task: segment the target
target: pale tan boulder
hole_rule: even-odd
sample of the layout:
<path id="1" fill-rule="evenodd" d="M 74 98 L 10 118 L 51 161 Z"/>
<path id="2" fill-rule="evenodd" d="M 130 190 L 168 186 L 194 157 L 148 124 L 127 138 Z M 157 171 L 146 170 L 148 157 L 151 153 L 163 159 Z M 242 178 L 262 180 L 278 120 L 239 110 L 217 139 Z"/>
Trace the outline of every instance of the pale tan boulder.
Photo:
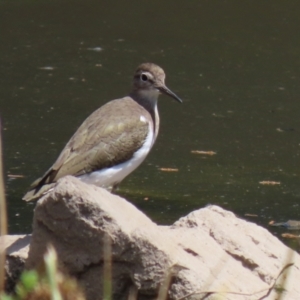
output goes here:
<path id="1" fill-rule="evenodd" d="M 113 295 L 115 299 L 132 299 L 157 299 L 158 294 L 163 292 L 162 286 L 168 285 L 168 299 L 226 299 L 235 300 L 278 299 L 275 287 L 285 287 L 284 300 L 300 300 L 300 262 L 299 255 L 287 247 L 267 230 L 257 225 L 238 218 L 232 213 L 216 206 L 210 206 L 195 211 L 180 219 L 171 226 L 158 226 L 129 202 L 92 185 L 87 185 L 72 176 L 61 179 L 55 189 L 45 196 L 38 202 L 35 210 L 33 236 L 3 236 L 0 241 L 7 252 L 6 271 L 7 279 L 7 287 L 13 288 L 14 282 L 22 270 L 28 254 L 28 247 L 31 238 L 29 255 L 26 264 L 29 269 L 38 266 L 49 243 L 53 244 L 56 249 L 61 263 L 67 271 L 76 277 L 85 289 L 88 300 L 103 299 L 103 250 L 108 248 L 108 240 L 111 240 Z M 290 263 L 294 263 L 280 275 L 284 267 Z"/>
<path id="2" fill-rule="evenodd" d="M 32 239 L 26 267 L 35 268 L 42 259 L 44 251 L 49 243 L 53 244 L 58 253 L 59 259 L 65 269 L 75 276 L 84 287 L 89 300 L 103 299 L 103 252 L 107 247 L 107 240 L 111 240 L 112 254 L 113 299 L 127 299 L 130 292 L 136 299 L 157 299 L 157 296 L 165 282 L 169 282 L 168 299 L 226 299 L 230 300 L 275 299 L 279 296 L 273 287 L 280 285 L 281 279 L 280 272 L 291 261 L 294 265 L 288 268 L 288 279 L 284 284 L 284 300 L 300 300 L 300 262 L 299 255 L 290 249 L 265 229 L 257 225 L 238 218 L 232 213 L 216 206 L 211 206 L 197 210 L 180 219 L 171 226 L 159 226 L 153 222 L 133 205 L 120 197 L 111 194 L 100 188 L 85 184 L 73 177 L 62 178 L 55 188 L 38 202 L 35 210 Z"/>
<path id="3" fill-rule="evenodd" d="M 6 253 L 5 274 L 6 276 L 5 289 L 7 292 L 11 292 L 14 290 L 15 284 L 24 268 L 25 261 L 28 256 L 29 247 L 31 235 L 6 235 L 1 237 L 0 238 L 0 252 L 4 248 Z"/>

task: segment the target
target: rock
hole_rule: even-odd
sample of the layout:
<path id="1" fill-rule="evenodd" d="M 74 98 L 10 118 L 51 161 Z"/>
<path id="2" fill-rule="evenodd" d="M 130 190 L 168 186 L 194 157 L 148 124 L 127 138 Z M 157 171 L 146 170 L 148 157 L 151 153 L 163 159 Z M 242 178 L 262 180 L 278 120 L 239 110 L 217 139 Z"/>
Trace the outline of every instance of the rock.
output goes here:
<path id="1" fill-rule="evenodd" d="M 129 202 L 100 188 L 86 184 L 73 177 L 68 176 L 60 180 L 55 188 L 41 199 L 37 204 L 34 216 L 33 231 L 28 259 L 25 266 L 33 268 L 39 264 L 49 243 L 53 244 L 57 251 L 62 266 L 78 279 L 85 289 L 88 300 L 103 299 L 103 275 L 112 273 L 113 299 L 128 299 L 128 294 L 135 295 L 132 299 L 156 299 L 159 292 L 161 296 L 168 285 L 168 299 L 228 299 L 232 300 L 241 299 L 275 299 L 278 295 L 273 287 L 284 283 L 285 292 L 285 300 L 299 299 L 300 262 L 299 255 L 288 248 L 264 228 L 238 218 L 232 213 L 216 206 L 210 206 L 193 212 L 177 221 L 171 226 L 158 226 Z M 283 273 L 288 275 L 287 280 L 283 283 L 280 273 L 288 263 L 294 263 Z M 112 261 L 112 270 L 108 269 L 104 262 L 111 255 Z"/>
<path id="2" fill-rule="evenodd" d="M 6 252 L 5 275 L 6 280 L 5 283 L 5 291 L 9 293 L 13 291 L 16 283 L 20 275 L 24 268 L 25 262 L 28 256 L 29 246 L 31 235 L 7 235 L 0 237 L 0 246 L 4 248 Z"/>

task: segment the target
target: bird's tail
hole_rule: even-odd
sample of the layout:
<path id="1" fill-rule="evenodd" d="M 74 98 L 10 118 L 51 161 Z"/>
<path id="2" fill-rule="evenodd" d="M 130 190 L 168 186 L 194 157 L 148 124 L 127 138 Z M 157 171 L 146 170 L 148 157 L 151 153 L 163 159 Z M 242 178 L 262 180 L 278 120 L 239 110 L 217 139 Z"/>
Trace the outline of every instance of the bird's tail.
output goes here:
<path id="1" fill-rule="evenodd" d="M 52 189 L 55 185 L 57 183 L 51 183 L 49 184 L 45 184 L 41 186 L 37 186 L 31 189 L 26 193 L 22 199 L 28 202 L 31 201 L 37 200 Z"/>

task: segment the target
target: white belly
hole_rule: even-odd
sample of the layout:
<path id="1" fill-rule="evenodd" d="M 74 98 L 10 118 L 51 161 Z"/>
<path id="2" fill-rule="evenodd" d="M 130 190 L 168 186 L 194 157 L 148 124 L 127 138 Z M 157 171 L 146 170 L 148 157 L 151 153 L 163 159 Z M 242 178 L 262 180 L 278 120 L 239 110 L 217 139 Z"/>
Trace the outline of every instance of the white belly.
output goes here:
<path id="1" fill-rule="evenodd" d="M 148 154 L 154 143 L 155 137 L 153 131 L 152 126 L 149 126 L 149 132 L 147 136 L 146 140 L 143 146 L 136 152 L 135 152 L 133 156 L 130 160 L 112 167 L 99 170 L 100 171 L 95 171 L 91 173 L 83 175 L 78 178 L 84 182 L 89 184 L 93 184 L 101 187 L 109 189 L 113 187 L 114 185 L 119 183 L 142 163 Z"/>

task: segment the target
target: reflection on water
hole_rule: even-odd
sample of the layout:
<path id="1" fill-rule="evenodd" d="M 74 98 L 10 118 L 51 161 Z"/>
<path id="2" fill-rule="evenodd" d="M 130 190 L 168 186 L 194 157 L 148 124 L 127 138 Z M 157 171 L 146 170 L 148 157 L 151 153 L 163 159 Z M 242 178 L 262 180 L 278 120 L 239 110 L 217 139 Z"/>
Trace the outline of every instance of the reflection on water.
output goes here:
<path id="1" fill-rule="evenodd" d="M 129 91 L 132 73 L 137 65 L 145 61 L 155 62 L 166 70 L 168 86 L 183 98 L 184 104 L 179 107 L 164 97 L 160 98 L 161 131 L 154 149 L 144 164 L 123 183 L 119 191 L 159 223 L 169 223 L 192 210 L 213 203 L 233 211 L 237 214 L 267 227 L 270 220 L 283 221 L 299 218 L 299 156 L 300 152 L 299 87 L 300 41 L 296 31 L 300 24 L 298 13 L 300 4 L 296 1 L 286 2 L 275 0 L 256 3 L 249 1 L 209 1 L 187 2 L 162 1 L 119 3 L 96 1 L 1 1 L 2 41 L 0 47 L 1 72 L 0 93 L 1 114 L 4 124 L 4 154 L 6 174 L 24 175 L 24 178 L 8 179 L 6 184 L 9 209 L 10 233 L 30 232 L 33 206 L 20 200 L 31 181 L 42 174 L 53 162 L 74 131 L 90 113 L 108 100 L 123 96 Z M 215 151 L 216 155 L 197 155 L 193 151 Z M 161 167 L 178 168 L 179 172 L 162 172 Z M 279 185 L 261 185 L 260 181 L 277 181 Z M 276 234 L 281 233 L 279 229 L 268 228 Z M 245 217 L 245 214 L 254 214 L 259 217 Z"/>

